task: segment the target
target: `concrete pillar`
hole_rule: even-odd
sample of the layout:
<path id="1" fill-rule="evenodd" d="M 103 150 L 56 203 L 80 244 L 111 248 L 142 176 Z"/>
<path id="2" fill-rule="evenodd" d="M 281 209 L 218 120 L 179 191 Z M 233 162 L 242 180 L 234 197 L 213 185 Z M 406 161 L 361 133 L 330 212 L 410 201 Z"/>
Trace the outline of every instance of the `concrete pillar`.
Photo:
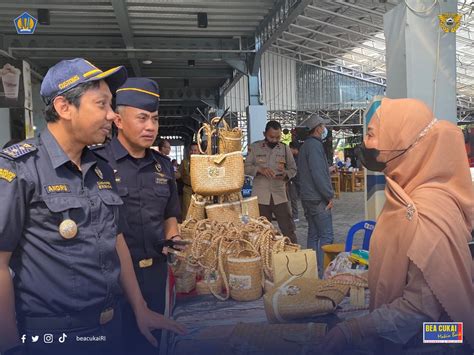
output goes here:
<path id="1" fill-rule="evenodd" d="M 387 97 L 392 98 L 415 98 L 424 101 L 433 111 L 436 117 L 456 123 L 457 118 L 456 101 L 456 67 L 455 58 L 456 52 L 455 33 L 445 33 L 439 25 L 438 15 L 442 13 L 457 13 L 457 1 L 448 0 L 431 1 L 413 0 L 405 0 L 384 15 L 384 32 L 386 41 Z M 384 175 L 368 171 L 367 176 L 366 201 L 366 218 L 376 220 L 385 202 L 384 188 L 385 180 Z M 373 111 L 380 103 L 380 98 L 375 98 L 365 113 L 364 128 L 364 134 L 372 116 Z"/>
<path id="2" fill-rule="evenodd" d="M 440 0 L 432 7 L 433 1 L 407 0 L 408 8 L 404 1 L 384 15 L 384 29 L 386 44 L 387 87 L 386 94 L 388 98 L 416 98 L 425 102 L 433 111 L 436 117 L 456 123 L 457 118 L 456 103 L 456 33 L 444 33 L 439 24 L 438 15 L 442 13 L 457 13 L 457 1 Z"/>
<path id="3" fill-rule="evenodd" d="M 254 142 L 263 138 L 262 132 L 264 131 L 267 120 L 267 110 L 265 105 L 263 105 L 260 99 L 261 92 L 260 89 L 260 75 L 249 75 L 248 78 L 249 105 L 247 108 L 247 118 L 248 136 L 248 140 L 249 144 Z"/>

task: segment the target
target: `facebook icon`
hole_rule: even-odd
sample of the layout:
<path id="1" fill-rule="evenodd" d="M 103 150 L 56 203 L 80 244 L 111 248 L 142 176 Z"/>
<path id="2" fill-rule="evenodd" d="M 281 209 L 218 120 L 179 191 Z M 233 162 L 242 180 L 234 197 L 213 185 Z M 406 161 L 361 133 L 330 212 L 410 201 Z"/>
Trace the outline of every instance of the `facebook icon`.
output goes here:
<path id="1" fill-rule="evenodd" d="M 26 334 L 24 334 L 21 336 L 21 340 L 23 344 L 26 342 Z"/>

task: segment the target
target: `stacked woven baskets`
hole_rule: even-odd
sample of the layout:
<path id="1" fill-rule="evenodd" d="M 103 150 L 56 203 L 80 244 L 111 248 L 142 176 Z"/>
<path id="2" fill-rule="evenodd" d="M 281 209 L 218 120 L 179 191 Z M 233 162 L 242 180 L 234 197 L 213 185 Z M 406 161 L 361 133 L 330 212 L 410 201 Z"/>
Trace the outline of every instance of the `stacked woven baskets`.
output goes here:
<path id="1" fill-rule="evenodd" d="M 240 221 L 230 222 L 218 222 L 214 220 L 206 219 L 198 221 L 194 219 L 185 221 L 181 226 L 181 234 L 184 239 L 192 239 L 191 244 L 175 268 L 180 276 L 183 270 L 197 277 L 196 289 L 199 294 L 211 293 L 219 299 L 225 300 L 230 297 L 239 301 L 249 301 L 261 298 L 264 279 L 272 279 L 272 253 L 288 250 L 299 250 L 299 245 L 291 244 L 289 239 L 280 235 L 271 223 L 263 217 L 257 219 L 251 219 L 245 224 Z M 181 280 L 177 276 L 177 283 Z"/>
<path id="2" fill-rule="evenodd" d="M 207 218 L 223 222 L 237 222 L 245 216 L 255 218 L 259 217 L 258 201 L 256 197 L 246 199 L 242 199 L 241 190 L 244 183 L 244 165 L 241 150 L 242 131 L 238 128 L 231 129 L 225 120 L 217 116 L 208 123 L 204 123 L 198 133 L 199 143 L 201 138 L 201 131 L 207 136 L 207 148 L 204 152 L 199 144 L 201 155 L 191 155 L 191 183 L 194 193 L 186 218 L 193 218 L 199 220 Z M 212 143 L 215 138 L 219 141 L 216 145 Z"/>

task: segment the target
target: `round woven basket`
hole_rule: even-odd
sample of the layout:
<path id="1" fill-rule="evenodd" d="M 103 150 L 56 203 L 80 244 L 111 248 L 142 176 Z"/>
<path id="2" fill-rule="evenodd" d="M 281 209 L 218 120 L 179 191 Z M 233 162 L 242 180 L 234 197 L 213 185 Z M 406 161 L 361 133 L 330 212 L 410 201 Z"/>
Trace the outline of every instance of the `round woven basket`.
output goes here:
<path id="1" fill-rule="evenodd" d="M 227 257 L 227 265 L 230 293 L 230 297 L 237 301 L 252 301 L 258 299 L 262 296 L 262 261 L 260 256 L 255 251 L 249 250 L 245 250 L 238 253 L 236 257 Z"/>

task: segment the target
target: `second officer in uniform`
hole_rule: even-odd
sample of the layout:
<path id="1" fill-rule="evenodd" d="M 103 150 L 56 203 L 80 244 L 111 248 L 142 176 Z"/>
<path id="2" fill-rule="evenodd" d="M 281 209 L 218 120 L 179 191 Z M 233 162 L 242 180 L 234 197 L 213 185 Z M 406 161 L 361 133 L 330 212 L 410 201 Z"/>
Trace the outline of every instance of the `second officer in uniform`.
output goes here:
<path id="1" fill-rule="evenodd" d="M 109 144 L 95 149 L 95 153 L 107 160 L 114 170 L 119 193 L 124 202 L 123 210 L 121 214 L 123 234 L 130 250 L 136 275 L 143 295 L 149 308 L 162 314 L 165 309 L 165 294 L 168 271 L 167 259 L 162 250 L 163 242 L 167 239 L 180 240 L 177 219 L 181 215 L 173 168 L 169 158 L 149 147 L 156 141 L 159 125 L 158 119 L 159 91 L 158 85 L 153 80 L 145 78 L 129 78 L 122 87 L 117 90 L 116 107 L 117 116 L 115 122 L 119 135 L 113 138 Z M 156 354 L 157 350 L 150 345 L 137 328 L 131 307 L 128 303 L 123 306 L 123 325 L 127 335 L 125 348 L 128 353 L 147 354 Z M 159 342 L 161 332 L 156 330 L 153 334 Z"/>

